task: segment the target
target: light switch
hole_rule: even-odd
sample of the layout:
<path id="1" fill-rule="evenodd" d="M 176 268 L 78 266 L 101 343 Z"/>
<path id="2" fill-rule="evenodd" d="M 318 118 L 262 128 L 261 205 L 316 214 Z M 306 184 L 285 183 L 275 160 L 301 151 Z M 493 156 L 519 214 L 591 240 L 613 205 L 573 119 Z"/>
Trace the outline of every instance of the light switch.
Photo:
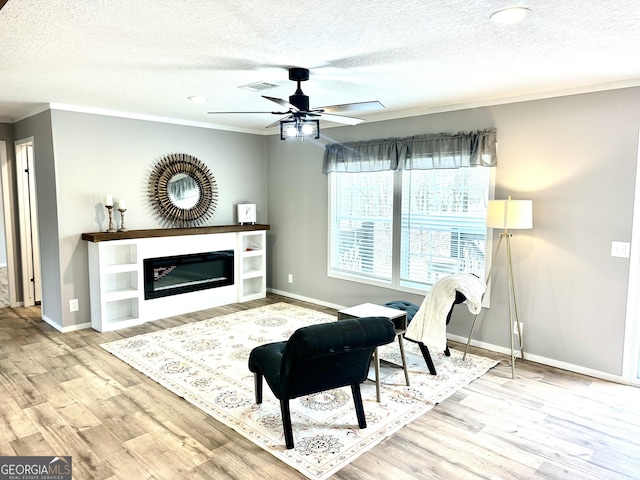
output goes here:
<path id="1" fill-rule="evenodd" d="M 626 242 L 612 241 L 611 254 L 612 257 L 629 258 L 630 254 L 630 243 Z"/>

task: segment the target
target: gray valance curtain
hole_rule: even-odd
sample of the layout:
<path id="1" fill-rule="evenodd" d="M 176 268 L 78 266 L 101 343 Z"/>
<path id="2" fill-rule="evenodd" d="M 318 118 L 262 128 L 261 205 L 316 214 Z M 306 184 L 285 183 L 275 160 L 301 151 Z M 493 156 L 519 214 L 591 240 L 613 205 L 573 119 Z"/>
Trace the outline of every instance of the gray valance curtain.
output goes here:
<path id="1" fill-rule="evenodd" d="M 352 173 L 363 172 L 372 172 L 388 170 L 394 170 L 398 168 L 398 162 L 397 139 L 391 138 L 392 139 L 373 140 L 327 145 L 325 149 L 323 171 L 324 173 L 335 172 L 348 172 Z"/>
<path id="2" fill-rule="evenodd" d="M 496 167 L 496 128 L 482 131 L 453 134 L 428 134 L 410 137 L 332 144 L 325 147 L 323 166 L 323 173 L 338 172 L 368 172 L 401 169 L 425 169 L 456 168 L 478 166 Z"/>

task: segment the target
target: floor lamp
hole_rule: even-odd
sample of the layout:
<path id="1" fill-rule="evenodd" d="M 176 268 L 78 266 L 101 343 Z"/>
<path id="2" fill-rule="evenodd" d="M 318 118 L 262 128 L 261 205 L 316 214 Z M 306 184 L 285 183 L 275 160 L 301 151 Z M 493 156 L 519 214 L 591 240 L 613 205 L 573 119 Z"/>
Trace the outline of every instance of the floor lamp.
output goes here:
<path id="1" fill-rule="evenodd" d="M 518 314 L 516 291 L 513 276 L 511 248 L 511 239 L 512 235 L 509 230 L 532 228 L 532 200 L 512 200 L 510 195 L 507 200 L 489 200 L 486 224 L 488 228 L 498 228 L 503 230 L 500 234 L 498 243 L 494 252 L 491 265 L 486 280 L 487 286 L 491 277 L 497 255 L 504 240 L 506 247 L 506 256 L 509 314 L 509 326 L 511 346 L 511 360 L 512 378 L 515 378 L 515 362 L 516 356 L 514 348 L 514 323 L 518 333 L 520 358 L 524 360 L 523 339 Z M 478 316 L 476 315 L 473 322 L 463 357 L 465 359 Z"/>

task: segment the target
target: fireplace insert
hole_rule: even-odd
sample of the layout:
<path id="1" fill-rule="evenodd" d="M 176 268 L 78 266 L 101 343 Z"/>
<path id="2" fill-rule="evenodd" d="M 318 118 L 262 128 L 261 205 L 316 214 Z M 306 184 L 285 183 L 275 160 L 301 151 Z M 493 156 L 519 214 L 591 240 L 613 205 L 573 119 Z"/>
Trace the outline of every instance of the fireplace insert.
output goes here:
<path id="1" fill-rule="evenodd" d="M 234 283 L 234 250 L 229 250 L 144 259 L 144 291 L 146 300 L 201 290 L 231 285 Z"/>

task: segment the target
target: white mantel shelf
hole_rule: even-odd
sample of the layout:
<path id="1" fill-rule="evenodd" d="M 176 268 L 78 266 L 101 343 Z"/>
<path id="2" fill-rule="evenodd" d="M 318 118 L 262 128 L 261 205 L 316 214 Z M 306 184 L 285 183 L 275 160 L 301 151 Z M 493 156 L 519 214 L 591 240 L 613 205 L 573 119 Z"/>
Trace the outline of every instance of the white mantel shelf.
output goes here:
<path id="1" fill-rule="evenodd" d="M 266 296 L 266 231 L 270 229 L 270 225 L 229 225 L 186 228 L 174 228 L 110 232 L 82 233 L 82 239 L 88 242 L 88 252 L 92 327 L 101 332 L 134 326 L 145 322 L 233 303 L 254 300 Z M 146 299 L 144 289 L 144 264 L 146 259 L 226 250 L 234 250 L 234 284 L 210 289 L 188 292 L 166 297 Z"/>
<path id="2" fill-rule="evenodd" d="M 195 227 L 131 230 L 124 232 L 106 232 L 82 233 L 82 240 L 93 242 L 134 239 L 175 236 L 196 235 L 226 233 L 269 230 L 271 225 L 263 224 L 237 224 L 233 225 L 209 226 Z"/>

